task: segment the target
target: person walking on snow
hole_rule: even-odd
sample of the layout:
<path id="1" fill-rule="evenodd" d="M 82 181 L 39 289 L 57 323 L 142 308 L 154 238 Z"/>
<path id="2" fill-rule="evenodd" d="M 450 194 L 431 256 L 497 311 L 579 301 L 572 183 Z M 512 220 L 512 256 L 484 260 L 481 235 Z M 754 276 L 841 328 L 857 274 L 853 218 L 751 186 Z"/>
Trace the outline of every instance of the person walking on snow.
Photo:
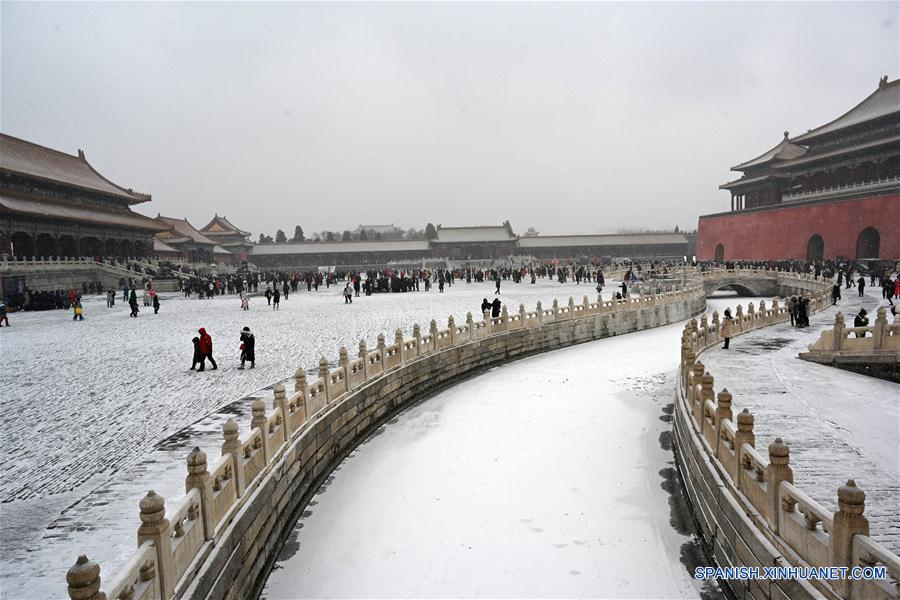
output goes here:
<path id="1" fill-rule="evenodd" d="M 8 319 L 7 312 L 8 314 L 8 309 L 6 304 L 0 301 L 0 327 L 2 327 L 4 323 L 8 328 L 10 325 Z"/>
<path id="2" fill-rule="evenodd" d="M 199 344 L 199 349 L 201 354 L 200 367 L 198 371 L 205 371 L 205 360 L 209 359 L 213 371 L 217 369 L 217 365 L 212 355 L 213 349 L 211 336 L 206 332 L 205 328 L 201 328 L 197 331 L 200 335 Z"/>
<path id="3" fill-rule="evenodd" d="M 865 277 L 861 276 L 857 279 L 858 293 L 859 297 L 863 297 L 864 295 L 864 291 L 866 283 L 865 281 Z"/>
<path id="4" fill-rule="evenodd" d="M 278 310 L 281 296 L 279 289 L 276 287 L 273 293 L 272 298 L 272 302 L 273 310 Z"/>
<path id="5" fill-rule="evenodd" d="M 500 299 L 495 298 L 491 306 L 492 306 L 491 317 L 495 318 L 499 317 L 501 313 L 501 303 Z"/>
<path id="6" fill-rule="evenodd" d="M 343 293 L 345 304 L 352 303 L 353 299 L 353 291 L 350 283 L 347 283 L 342 293 Z"/>
<path id="7" fill-rule="evenodd" d="M 271 301 L 272 299 L 273 293 L 270 287 L 268 285 L 265 291 L 265 296 L 267 300 L 267 305 L 271 305 Z"/>
<path id="8" fill-rule="evenodd" d="M 151 291 L 152 301 L 152 305 L 154 310 L 154 314 L 158 314 L 158 313 L 160 306 L 159 296 L 155 292 Z"/>
<path id="9" fill-rule="evenodd" d="M 242 371 L 245 367 L 245 362 L 249 360 L 251 369 L 255 368 L 255 338 L 249 327 L 245 326 L 242 331 L 240 337 L 241 342 L 240 346 L 241 352 L 241 364 L 239 368 Z"/>
<path id="10" fill-rule="evenodd" d="M 128 300 L 131 310 L 130 317 L 137 317 L 139 311 L 137 298 L 136 293 L 134 289 L 132 289 Z"/>
<path id="11" fill-rule="evenodd" d="M 83 312 L 83 308 L 80 299 L 77 299 L 73 307 L 73 320 L 77 320 L 84 321 Z"/>
<path id="12" fill-rule="evenodd" d="M 247 295 L 246 292 L 242 292 L 241 295 L 241 309 L 244 310 L 249 310 L 249 300 Z"/>
<path id="13" fill-rule="evenodd" d="M 730 310 L 725 308 L 723 320 L 720 327 L 720 334 L 724 341 L 723 349 L 729 349 L 730 339 L 732 334 L 731 330 L 732 324 L 732 318 Z"/>
<path id="14" fill-rule="evenodd" d="M 832 297 L 833 305 L 835 305 L 837 301 L 841 299 L 841 289 L 839 284 L 835 283 L 832 288 L 831 297 Z"/>
<path id="15" fill-rule="evenodd" d="M 193 349 L 193 354 L 192 365 L 190 370 L 195 370 L 197 365 L 203 365 L 203 356 L 200 350 L 200 338 L 195 336 L 192 340 L 194 351 Z"/>
<path id="16" fill-rule="evenodd" d="M 499 295 L 500 293 L 501 283 L 501 279 L 498 271 L 496 276 L 495 283 L 496 288 L 495 295 Z"/>

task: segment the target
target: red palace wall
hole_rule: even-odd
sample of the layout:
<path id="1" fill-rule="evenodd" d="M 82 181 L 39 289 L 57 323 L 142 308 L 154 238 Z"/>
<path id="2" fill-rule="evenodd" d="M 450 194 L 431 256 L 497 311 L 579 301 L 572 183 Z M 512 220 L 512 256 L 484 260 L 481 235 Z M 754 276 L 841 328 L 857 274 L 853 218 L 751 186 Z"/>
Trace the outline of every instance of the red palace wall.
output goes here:
<path id="1" fill-rule="evenodd" d="M 874 227 L 880 235 L 879 259 L 900 259 L 900 195 L 887 196 L 839 201 L 801 206 L 788 206 L 749 212 L 727 213 L 700 217 L 696 252 L 698 260 L 714 260 L 716 247 L 721 243 L 724 247 L 724 260 L 757 260 L 806 259 L 809 240 L 816 233 L 824 239 L 824 259 L 840 257 L 855 259 L 857 240 L 861 231 L 868 227 Z"/>

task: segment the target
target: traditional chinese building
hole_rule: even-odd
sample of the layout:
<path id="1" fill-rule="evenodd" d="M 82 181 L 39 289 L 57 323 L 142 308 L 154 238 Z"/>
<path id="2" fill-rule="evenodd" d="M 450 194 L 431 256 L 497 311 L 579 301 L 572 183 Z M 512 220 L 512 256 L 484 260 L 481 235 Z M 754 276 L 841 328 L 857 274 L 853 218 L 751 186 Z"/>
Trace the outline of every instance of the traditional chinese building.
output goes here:
<path id="1" fill-rule="evenodd" d="M 0 250 L 0 254 L 19 257 L 39 257 L 114 256 L 121 257 L 144 256 L 152 254 L 154 234 L 165 228 L 152 219 L 131 210 L 130 206 L 151 201 L 151 197 L 117 185 L 99 174 L 87 160 L 83 151 L 71 155 L 0 133 Z"/>
<path id="2" fill-rule="evenodd" d="M 206 236 L 194 227 L 185 219 L 180 219 L 158 215 L 155 220 L 167 229 L 156 234 L 156 239 L 168 248 L 173 248 L 179 252 L 179 258 L 188 262 L 210 264 L 214 262 L 216 242 Z M 220 259 L 220 262 L 231 262 L 225 261 Z"/>
<path id="3" fill-rule="evenodd" d="M 885 76 L 876 90 L 846 113 L 821 126 L 794 137 L 785 132 L 782 140 L 770 150 L 731 169 L 742 176 L 719 187 L 731 193 L 731 212 L 700 216 L 696 256 L 702 260 L 759 260 L 844 258 L 849 259 L 900 259 L 900 154 L 900 80 L 889 82 Z"/>
<path id="4" fill-rule="evenodd" d="M 210 222 L 200 230 L 203 235 L 213 241 L 222 249 L 226 251 L 227 255 L 220 252 L 215 253 L 223 259 L 227 259 L 232 264 L 239 266 L 241 262 L 247 261 L 253 243 L 249 241 L 250 233 L 242 230 L 234 225 L 224 216 L 220 216 L 216 214 Z"/>
<path id="5" fill-rule="evenodd" d="M 439 224 L 436 229 L 437 237 L 431 241 L 432 254 L 438 257 L 465 260 L 490 259 L 508 257 L 519 253 L 516 250 L 518 238 L 508 226 L 443 227 Z"/>

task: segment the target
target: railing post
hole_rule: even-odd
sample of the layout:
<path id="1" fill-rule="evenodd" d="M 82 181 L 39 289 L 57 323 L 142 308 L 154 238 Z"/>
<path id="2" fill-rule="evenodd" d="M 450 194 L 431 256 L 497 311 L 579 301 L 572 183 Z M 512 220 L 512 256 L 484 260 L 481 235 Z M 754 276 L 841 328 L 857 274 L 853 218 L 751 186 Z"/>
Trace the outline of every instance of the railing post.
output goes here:
<path id="1" fill-rule="evenodd" d="M 526 323 L 527 315 L 525 307 L 523 303 L 520 303 L 519 310 L 519 315 L 520 327 L 525 329 Z"/>
<path id="2" fill-rule="evenodd" d="M 881 350 L 884 346 L 884 340 L 888 325 L 887 320 L 885 307 L 882 306 L 877 309 L 876 319 L 873 327 L 874 347 L 875 350 Z"/>
<path id="3" fill-rule="evenodd" d="M 486 309 L 483 313 L 483 321 L 484 319 L 487 335 L 488 335 L 492 332 L 493 326 L 491 315 L 491 311 Z"/>
<path id="4" fill-rule="evenodd" d="M 704 347 L 710 344 L 709 336 L 709 326 L 706 314 L 702 314 L 700 321 L 700 330 L 702 333 L 702 346 Z"/>
<path id="5" fill-rule="evenodd" d="M 712 400 L 715 398 L 714 385 L 714 378 L 709 372 L 705 372 L 700 379 L 700 383 L 701 387 L 699 401 L 695 403 L 695 419 L 702 432 L 705 421 L 704 417 L 705 407 L 706 400 Z"/>
<path id="6" fill-rule="evenodd" d="M 437 325 L 436 320 L 432 319 L 430 323 L 430 331 L 432 351 L 436 351 L 438 348 L 438 329 Z"/>
<path id="7" fill-rule="evenodd" d="M 559 306 L 558 299 L 554 298 L 552 306 L 552 310 L 554 319 L 554 321 L 557 321 L 559 317 Z"/>
<path id="8" fill-rule="evenodd" d="M 741 446 L 746 443 L 755 448 L 754 420 L 753 416 L 746 408 L 737 415 L 737 430 L 735 433 L 735 456 L 737 463 L 735 466 L 735 471 L 738 475 L 735 482 L 736 486 L 741 489 L 740 478 L 739 474 L 744 465 L 743 457 L 741 453 Z"/>
<path id="9" fill-rule="evenodd" d="M 575 318 L 575 305 L 573 297 L 570 296 L 568 302 L 568 309 L 569 313 L 568 317 L 570 321 L 571 320 Z"/>
<path id="10" fill-rule="evenodd" d="M 325 400 L 325 406 L 331 401 L 331 385 L 329 373 L 329 367 L 327 359 L 322 355 L 319 362 L 318 376 L 323 380 Z M 383 341 L 383 336 L 380 337 Z"/>
<path id="11" fill-rule="evenodd" d="M 509 326 L 508 313 L 507 308 L 505 304 L 502 305 L 500 320 L 501 318 L 501 322 L 500 331 L 507 331 Z"/>
<path id="12" fill-rule="evenodd" d="M 835 322 L 833 328 L 833 351 L 840 351 L 842 346 L 843 332 L 845 328 L 844 315 L 840 312 L 838 312 L 835 317 Z"/>
<path id="13" fill-rule="evenodd" d="M 343 373 L 345 384 L 345 391 L 349 393 L 350 391 L 350 364 L 347 347 L 341 346 L 339 350 L 339 365 Z M 402 349 L 402 332 L 401 335 L 401 341 L 400 345 Z"/>
<path id="14" fill-rule="evenodd" d="M 214 538 L 213 511 L 213 495 L 210 477 L 207 464 L 207 454 L 196 446 L 189 454 L 187 458 L 187 468 L 188 474 L 185 481 L 185 489 L 186 493 L 196 488 L 200 495 L 200 509 L 204 531 L 204 539 L 208 541 Z"/>
<path id="15" fill-rule="evenodd" d="M 283 439 L 286 441 L 290 439 L 292 434 L 290 419 L 289 405 L 284 386 L 280 383 L 273 386 L 274 397 L 273 400 L 273 409 L 281 409 Z"/>
<path id="16" fill-rule="evenodd" d="M 590 308 L 590 303 L 587 295 L 583 295 L 583 307 L 585 315 L 585 316 L 589 314 Z"/>
<path id="17" fill-rule="evenodd" d="M 748 316 L 749 328 L 752 329 L 756 327 L 756 315 L 753 301 L 748 304 Z"/>
<path id="18" fill-rule="evenodd" d="M 73 566 L 67 571 L 66 578 L 68 586 L 68 595 L 71 600 L 107 600 L 106 594 L 100 591 L 101 581 L 99 564 L 88 559 L 86 555 L 80 555 Z"/>
<path id="19" fill-rule="evenodd" d="M 538 322 L 538 326 L 542 328 L 543 322 L 543 312 L 542 303 L 538 300 L 536 304 L 536 309 Z"/>
<path id="20" fill-rule="evenodd" d="M 236 486 L 236 495 L 239 497 L 245 489 L 244 474 L 241 463 L 242 459 L 242 455 L 239 438 L 238 426 L 234 419 L 230 418 L 223 426 L 223 431 L 225 440 L 222 446 L 222 456 L 230 455 L 232 459 L 232 464 Z"/>
<path id="21" fill-rule="evenodd" d="M 175 589 L 175 576 L 174 559 L 171 544 L 172 534 L 170 522 L 165 516 L 165 499 L 151 490 L 139 503 L 141 526 L 137 529 L 138 547 L 145 541 L 151 541 L 155 546 L 157 553 L 157 571 L 160 583 L 160 590 L 162 598 L 169 598 L 173 596 Z"/>
<path id="22" fill-rule="evenodd" d="M 378 353 L 380 360 L 382 374 L 386 369 L 387 365 L 386 358 L 386 343 L 384 334 L 379 334 L 377 338 L 377 347 Z"/>
<path id="23" fill-rule="evenodd" d="M 466 319 L 466 328 L 468 335 L 468 340 L 473 340 L 475 336 L 474 333 L 474 325 L 473 316 L 471 312 L 472 311 L 468 311 Z"/>
<path id="24" fill-rule="evenodd" d="M 417 356 L 422 354 L 421 343 L 421 330 L 420 326 L 417 322 L 413 327 L 413 336 L 416 342 L 416 354 Z"/>
<path id="25" fill-rule="evenodd" d="M 768 521 L 770 526 L 775 533 L 779 533 L 779 516 L 781 508 L 779 504 L 779 488 L 782 481 L 793 483 L 793 474 L 789 464 L 789 449 L 779 436 L 769 447 L 769 463 L 766 470 L 766 476 L 767 490 L 769 498 L 768 514 Z"/>
<path id="26" fill-rule="evenodd" d="M 781 317 L 779 313 L 780 308 L 778 298 L 773 298 L 772 305 L 772 313 L 773 317 L 772 322 L 776 323 L 780 321 Z"/>
<path id="27" fill-rule="evenodd" d="M 727 388 L 723 388 L 717 395 L 717 405 L 715 415 L 714 424 L 717 441 L 719 438 L 720 425 L 723 420 L 733 420 L 732 405 L 732 395 L 728 392 Z M 717 448 L 715 450 L 718 456 Z"/>
<path id="28" fill-rule="evenodd" d="M 852 564 L 852 544 L 853 536 L 857 534 L 868 536 L 870 532 L 867 518 L 863 516 L 865 505 L 865 494 L 851 478 L 846 484 L 838 489 L 838 509 L 833 516 L 833 527 L 830 533 L 831 547 L 831 566 L 840 567 L 848 567 L 857 566 Z M 833 584 L 838 594 L 845 598 L 849 596 L 849 580 L 834 580 Z"/>
<path id="29" fill-rule="evenodd" d="M 737 332 L 744 332 L 744 327 L 743 310 L 742 305 L 738 304 L 736 308 L 734 321 L 732 326 L 736 325 Z"/>
<path id="30" fill-rule="evenodd" d="M 456 334 L 455 319 L 451 314 L 448 318 L 448 329 L 450 340 L 450 346 L 455 345 L 456 341 Z"/>
<path id="31" fill-rule="evenodd" d="M 759 312 L 760 318 L 762 322 L 761 324 L 765 324 L 769 322 L 768 317 L 766 313 L 766 306 L 764 298 L 763 300 L 760 300 L 759 307 Z"/>
<path id="32" fill-rule="evenodd" d="M 689 387 L 689 398 L 691 405 L 692 412 L 696 412 L 694 408 L 697 401 L 697 396 L 696 387 L 701 384 L 701 379 L 705 371 L 705 366 L 699 360 L 694 363 L 691 384 Z"/>
<path id="33" fill-rule="evenodd" d="M 259 428 L 264 459 L 264 463 L 268 463 L 270 456 L 270 452 L 268 446 L 268 433 L 265 402 L 262 399 L 258 398 L 251 402 L 251 411 L 252 415 L 251 422 L 251 431 L 255 428 Z"/>

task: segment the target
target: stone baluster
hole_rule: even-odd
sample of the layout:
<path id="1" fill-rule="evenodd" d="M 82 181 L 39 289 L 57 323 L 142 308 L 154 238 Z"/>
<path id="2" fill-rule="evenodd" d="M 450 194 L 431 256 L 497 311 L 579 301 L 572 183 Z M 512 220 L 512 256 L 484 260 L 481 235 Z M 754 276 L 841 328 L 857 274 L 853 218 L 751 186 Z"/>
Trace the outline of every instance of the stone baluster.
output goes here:
<path id="1" fill-rule="evenodd" d="M 321 357 L 319 362 L 318 377 L 322 379 L 324 387 L 325 402 L 326 406 L 331 400 L 331 384 L 329 374 L 329 367 L 327 359 L 323 356 Z M 380 341 L 383 342 L 383 336 L 380 336 Z"/>
<path id="2" fill-rule="evenodd" d="M 720 322 L 719 315 L 717 311 L 713 311 L 712 315 L 711 326 L 712 338 L 714 341 L 718 341 L 720 336 Z"/>
<path id="3" fill-rule="evenodd" d="M 294 392 L 297 393 L 298 392 L 302 394 L 304 399 L 308 396 L 308 388 L 307 377 L 305 372 L 302 368 L 298 368 L 295 372 L 295 377 Z"/>
<path id="4" fill-rule="evenodd" d="M 358 358 L 362 359 L 363 381 L 366 381 L 368 378 L 368 354 L 367 345 L 364 339 L 361 339 L 359 343 Z"/>
<path id="5" fill-rule="evenodd" d="M 833 525 L 830 533 L 831 547 L 831 557 L 830 566 L 841 567 L 848 567 L 857 566 L 852 564 L 852 544 L 853 536 L 857 534 L 869 536 L 869 522 L 863 514 L 865 506 L 865 494 L 851 478 L 846 484 L 838 489 L 838 509 L 833 516 Z M 845 580 L 836 580 L 831 583 L 839 595 L 845 598 L 849 596 L 849 582 Z"/>
<path id="6" fill-rule="evenodd" d="M 705 371 L 705 366 L 699 360 L 694 363 L 690 388 L 689 399 L 691 403 L 692 411 L 699 397 L 699 393 L 697 390 L 697 386 L 701 385 L 701 379 Z"/>
<path id="7" fill-rule="evenodd" d="M 585 316 L 589 314 L 590 310 L 590 303 L 587 295 L 584 295 L 582 304 Z"/>
<path id="8" fill-rule="evenodd" d="M 175 589 L 175 576 L 174 559 L 171 545 L 172 535 L 171 524 L 165 516 L 165 499 L 151 490 L 139 503 L 141 526 L 137 529 L 138 547 L 146 541 L 154 542 L 157 554 L 157 570 L 159 578 L 161 596 L 166 599 L 173 596 Z"/>
<path id="9" fill-rule="evenodd" d="M 537 301 L 536 306 L 536 310 L 538 322 L 538 326 L 542 328 L 543 322 L 543 312 L 542 303 L 539 301 Z"/>
<path id="10" fill-rule="evenodd" d="M 213 510 L 213 493 L 210 475 L 208 471 L 207 454 L 196 446 L 187 457 L 187 468 L 188 474 L 185 481 L 185 488 L 186 494 L 193 489 L 198 489 L 200 496 L 200 508 L 205 540 L 212 540 L 214 535 Z"/>
<path id="11" fill-rule="evenodd" d="M 292 433 L 290 419 L 289 403 L 284 386 L 280 383 L 273 386 L 274 397 L 273 400 L 273 409 L 280 409 L 282 420 L 282 427 L 283 437 L 285 441 L 290 440 Z"/>
<path id="12" fill-rule="evenodd" d="M 487 331 L 487 334 L 490 334 L 492 332 L 493 326 L 491 319 L 491 314 L 490 310 L 483 310 L 483 317 Z"/>
<path id="13" fill-rule="evenodd" d="M 438 328 L 436 320 L 432 319 L 430 323 L 431 349 L 432 351 L 436 351 L 438 348 Z"/>
<path id="14" fill-rule="evenodd" d="M 756 327 L 756 314 L 753 301 L 748 304 L 748 328 L 752 329 L 752 328 Z"/>
<path id="15" fill-rule="evenodd" d="M 779 301 L 777 297 L 774 297 L 772 303 L 772 313 L 773 317 L 772 322 L 778 322 L 782 319 L 779 313 L 780 307 Z"/>
<path id="16" fill-rule="evenodd" d="M 472 313 L 469 310 L 466 317 L 466 327 L 467 335 L 469 340 L 473 340 L 475 337 L 475 333 L 474 322 Z"/>
<path id="17" fill-rule="evenodd" d="M 254 428 L 258 428 L 261 436 L 261 444 L 265 463 L 267 463 L 270 457 L 270 451 L 268 447 L 268 433 L 265 402 L 260 397 L 251 402 L 251 411 L 252 415 L 251 422 L 251 432 Z"/>
<path id="18" fill-rule="evenodd" d="M 717 395 L 717 401 L 714 424 L 716 435 L 716 439 L 719 439 L 720 424 L 724 420 L 733 420 L 732 405 L 732 394 L 728 392 L 727 388 L 723 388 Z M 718 449 L 716 448 L 716 452 L 718 457 Z"/>
<path id="19" fill-rule="evenodd" d="M 758 312 L 759 310 L 759 317 L 761 321 L 761 325 L 769 322 L 768 316 L 766 312 L 766 307 L 765 300 L 760 300 L 759 307 Z"/>
<path id="20" fill-rule="evenodd" d="M 793 474 L 789 464 L 789 448 L 778 436 L 769 447 L 769 463 L 766 469 L 766 488 L 769 496 L 768 517 L 769 525 L 775 533 L 779 533 L 779 515 L 780 511 L 779 500 L 779 488 L 782 481 L 793 483 Z"/>
<path id="21" fill-rule="evenodd" d="M 99 564 L 88 559 L 86 555 L 80 555 L 73 566 L 67 571 L 66 578 L 68 586 L 68 595 L 71 600 L 107 600 L 106 594 L 100 591 L 101 581 Z"/>
<path id="22" fill-rule="evenodd" d="M 422 347 L 421 349 L 422 341 L 421 330 L 420 326 L 417 322 L 413 327 L 413 337 L 416 343 L 416 354 L 417 356 L 422 354 Z"/>
<path id="23" fill-rule="evenodd" d="M 455 319 L 451 314 L 448 318 L 448 329 L 450 341 L 451 346 L 455 345 L 456 341 L 456 334 Z"/>
<path id="24" fill-rule="evenodd" d="M 699 400 L 694 404 L 695 412 L 695 419 L 702 432 L 705 423 L 704 414 L 705 404 L 707 400 L 711 401 L 715 398 L 714 385 L 714 378 L 709 372 L 705 372 L 700 379 L 701 386 Z"/>
<path id="25" fill-rule="evenodd" d="M 888 325 L 886 314 L 886 308 L 882 306 L 877 309 L 875 322 L 873 327 L 874 345 L 874 350 L 881 350 L 884 346 L 885 339 Z"/>
<path id="26" fill-rule="evenodd" d="M 381 360 L 381 371 L 383 374 L 387 366 L 387 345 L 384 340 L 384 334 L 379 332 L 378 337 L 378 356 Z"/>
<path id="27" fill-rule="evenodd" d="M 559 316 L 559 306 L 558 299 L 554 298 L 552 306 L 552 310 L 554 318 L 554 321 L 558 320 Z"/>
<path id="28" fill-rule="evenodd" d="M 500 321 L 501 319 L 501 331 L 506 331 L 509 327 L 509 318 L 507 308 L 505 304 L 503 304 L 501 310 Z"/>
<path id="29" fill-rule="evenodd" d="M 395 330 L 394 345 L 396 346 L 399 357 L 399 364 L 403 364 L 406 358 L 406 353 L 404 349 L 404 339 L 402 329 L 398 328 Z"/>
<path id="30" fill-rule="evenodd" d="M 702 346 L 704 347 L 710 344 L 709 326 L 706 314 L 702 314 L 700 322 L 700 329 L 702 336 Z"/>
<path id="31" fill-rule="evenodd" d="M 835 322 L 833 328 L 833 350 L 837 352 L 841 350 L 844 331 L 845 327 L 844 316 L 842 312 L 838 312 L 835 317 Z"/>
<path id="32" fill-rule="evenodd" d="M 230 455 L 232 460 L 232 469 L 234 473 L 237 497 L 241 495 L 245 489 L 244 472 L 242 466 L 243 456 L 239 439 L 238 424 L 230 417 L 227 422 L 223 425 L 224 441 L 221 452 L 223 456 Z"/>
<path id="33" fill-rule="evenodd" d="M 734 329 L 736 325 L 737 332 L 743 332 L 744 330 L 743 310 L 742 305 L 738 304 L 736 308 L 735 315 L 732 326 Z M 732 332 L 733 337 L 735 332 Z"/>
<path id="34" fill-rule="evenodd" d="M 568 305 L 568 309 L 569 313 L 568 317 L 570 320 L 575 318 L 575 305 L 573 297 L 569 297 Z"/>
<path id="35" fill-rule="evenodd" d="M 688 344 L 684 353 L 684 377 L 683 386 L 687 391 L 687 395 L 690 399 L 690 384 L 692 380 L 693 370 L 696 360 L 696 356 L 690 344 Z"/>
<path id="36" fill-rule="evenodd" d="M 519 310 L 519 318 L 520 328 L 526 328 L 527 315 L 526 310 L 524 304 L 520 303 Z"/>
<path id="37" fill-rule="evenodd" d="M 736 458 L 738 462 L 736 466 L 736 473 L 746 465 L 749 466 L 749 462 L 744 460 L 741 450 L 742 444 L 746 443 L 755 448 L 754 420 L 753 416 L 746 408 L 737 415 L 737 430 L 735 433 L 735 448 Z M 740 478 L 738 475 L 735 484 L 741 489 Z"/>

